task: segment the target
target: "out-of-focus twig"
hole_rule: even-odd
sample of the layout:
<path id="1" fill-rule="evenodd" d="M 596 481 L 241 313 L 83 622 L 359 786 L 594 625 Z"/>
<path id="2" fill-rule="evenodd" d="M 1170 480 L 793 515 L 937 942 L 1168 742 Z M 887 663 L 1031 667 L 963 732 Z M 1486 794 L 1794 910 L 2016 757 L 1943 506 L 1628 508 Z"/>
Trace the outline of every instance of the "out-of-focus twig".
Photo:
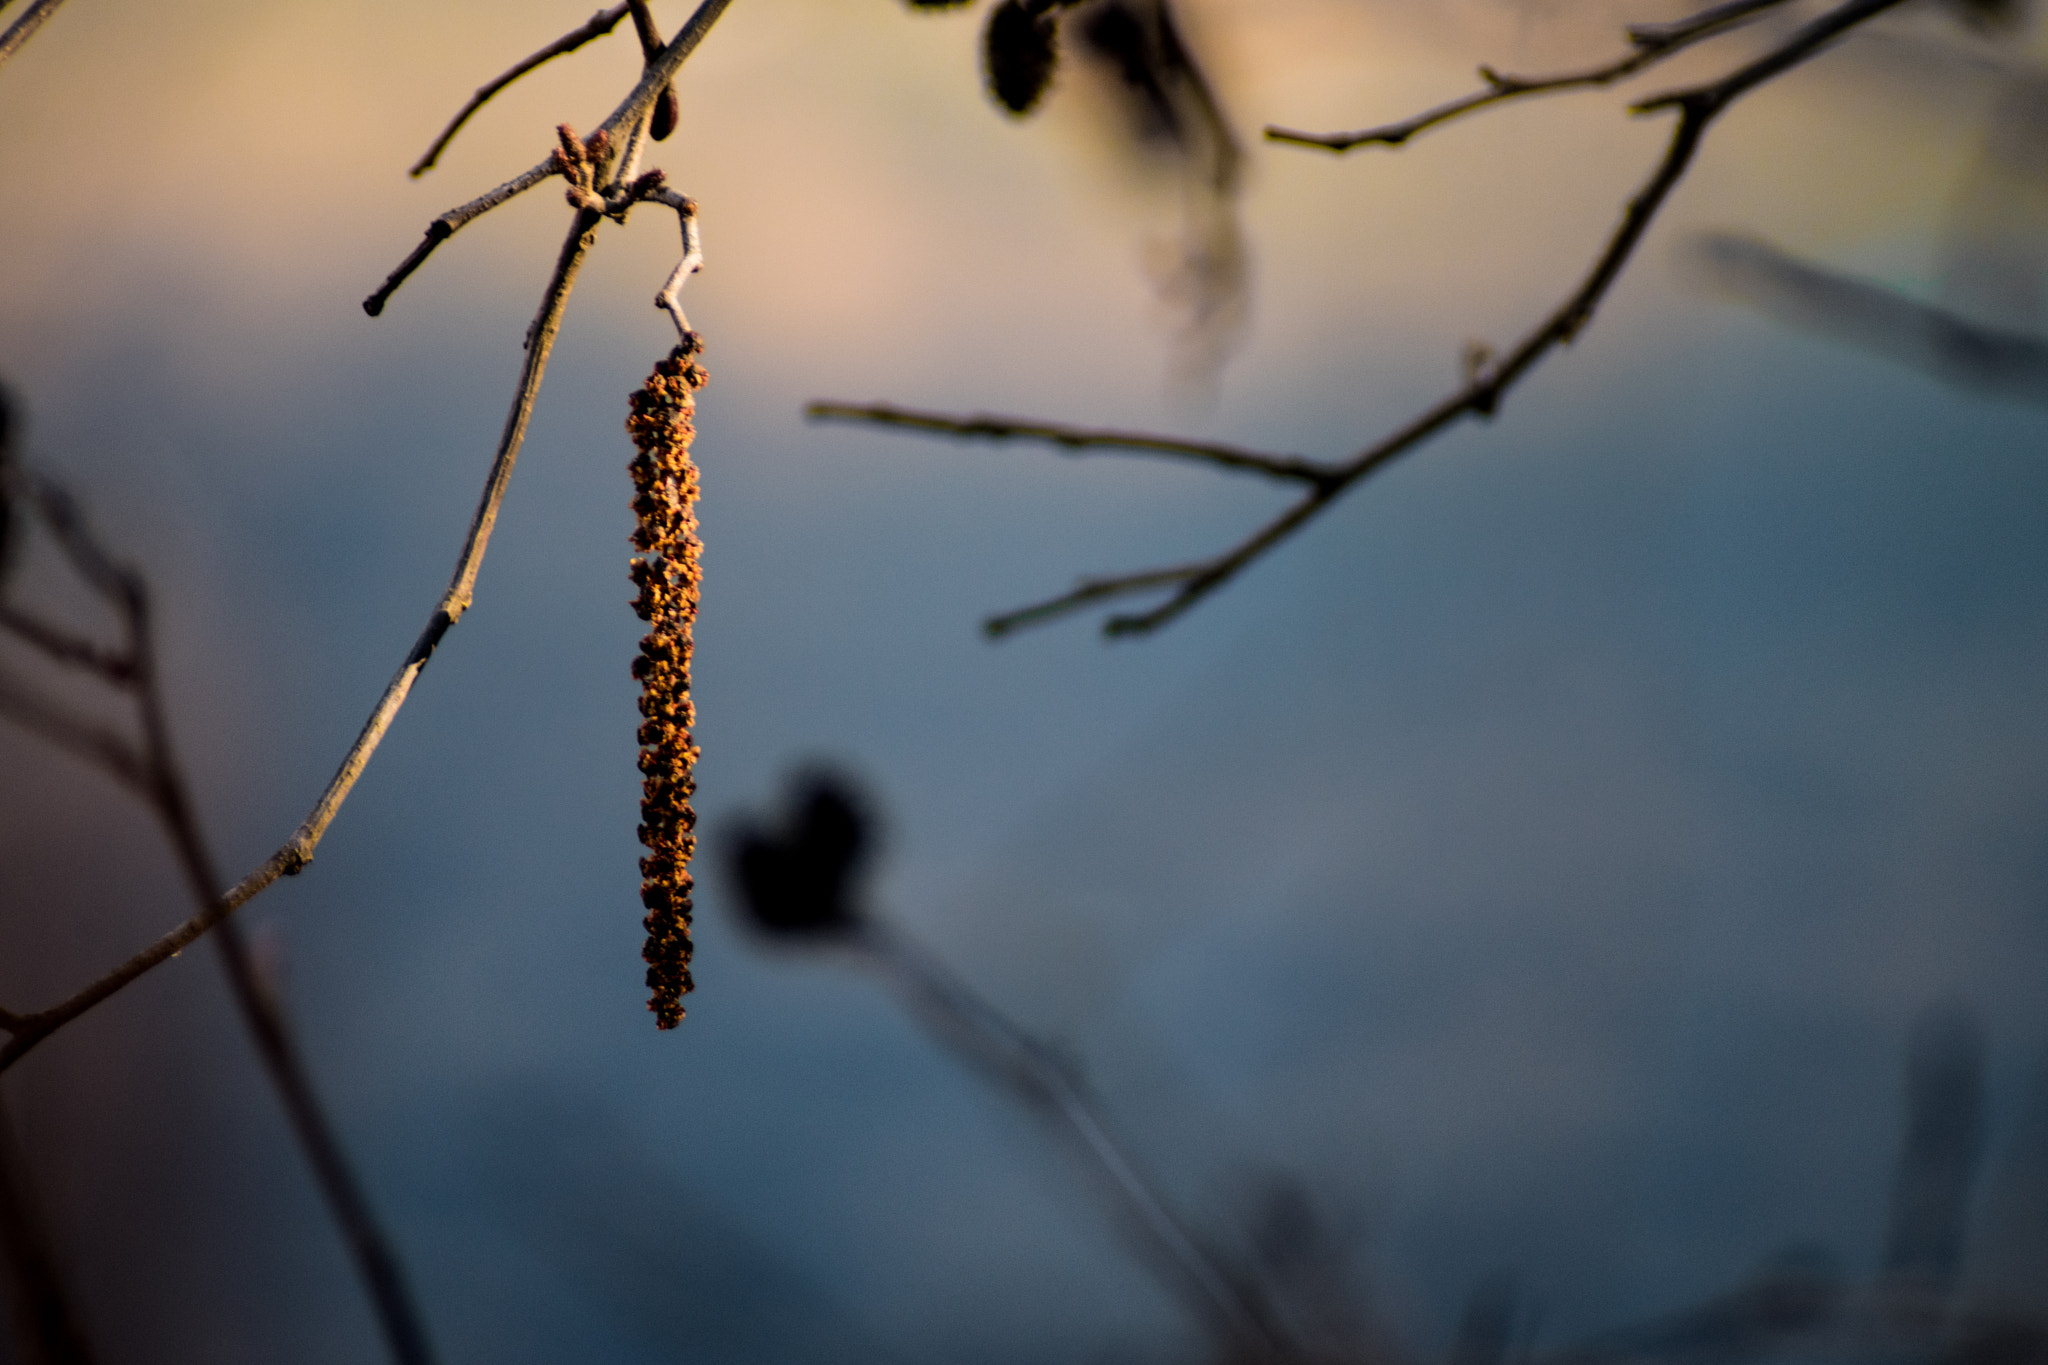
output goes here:
<path id="1" fill-rule="evenodd" d="M 64 0 L 32 0 L 31 4 L 0 35 L 0 63 L 3 63 L 22 47 L 55 12 Z"/>
<path id="2" fill-rule="evenodd" d="M 865 954 L 941 1041 L 1044 1119 L 1081 1160 L 1109 1199 L 1145 1261 L 1242 1359 L 1265 1362 L 1290 1360 L 1299 1355 L 1260 1289 L 1229 1270 L 1208 1252 L 1109 1132 L 1086 1091 L 1054 1048 L 1029 1034 L 906 935 L 878 920 L 866 919 L 848 943 Z"/>
<path id="3" fill-rule="evenodd" d="M 1664 25 L 1633 26 L 1626 31 L 1633 50 L 1617 60 L 1578 71 L 1543 77 L 1520 77 L 1502 73 L 1487 65 L 1477 71 L 1487 88 L 1396 123 L 1354 132 L 1318 134 L 1276 126 L 1268 126 L 1264 135 L 1271 141 L 1324 148 L 1339 153 L 1370 144 L 1399 146 L 1417 134 L 1487 107 L 1521 97 L 1606 86 L 1627 78 L 1703 40 L 1724 34 L 1789 0 L 1732 0 L 1687 19 Z"/>
<path id="4" fill-rule="evenodd" d="M 26 1162 L 5 1111 L 0 1106 L 0 1257 L 5 1263 L 8 1312 L 22 1365 L 91 1365 L 95 1358 L 65 1279 L 49 1228 L 26 1171 Z"/>
<path id="5" fill-rule="evenodd" d="M 205 921 L 211 927 L 238 1005 L 362 1278 L 398 1365 L 432 1365 L 433 1356 L 421 1318 L 392 1248 L 379 1227 L 316 1095 L 311 1079 L 278 1002 L 264 989 L 236 924 L 224 918 L 222 884 L 175 748 L 157 668 L 153 615 L 144 582 L 101 544 L 70 497 L 54 483 L 8 468 L 6 493 L 35 513 L 80 579 L 111 607 L 121 623 L 122 643 L 111 649 L 53 627 L 10 605 L 10 631 L 52 662 L 89 670 L 129 698 L 140 726 L 139 744 L 72 713 L 0 675 L 0 712 L 23 728 L 99 767 L 143 802 L 164 829 L 199 912 L 183 929 Z M 0 1029 L 11 1035 L 0 1053 L 1 1070 L 143 969 L 132 960 L 57 1007 L 30 1014 L 0 1013 Z M 53 1360 L 79 1358 L 45 1352 Z"/>

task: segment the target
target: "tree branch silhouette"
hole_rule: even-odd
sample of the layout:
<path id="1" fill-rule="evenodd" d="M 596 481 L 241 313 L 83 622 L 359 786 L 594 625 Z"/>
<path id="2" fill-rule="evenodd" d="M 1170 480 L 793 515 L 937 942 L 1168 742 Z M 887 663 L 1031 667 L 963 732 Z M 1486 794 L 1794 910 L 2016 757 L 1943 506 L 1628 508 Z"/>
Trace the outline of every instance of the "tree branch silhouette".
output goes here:
<path id="1" fill-rule="evenodd" d="M 1268 140 L 1344 152 L 1366 144 L 1399 146 L 1419 133 L 1490 106 L 1528 96 L 1607 86 L 1637 73 L 1701 41 L 1730 32 L 1789 0 L 1733 0 L 1688 19 L 1665 25 L 1631 26 L 1626 32 L 1634 50 L 1617 60 L 1576 72 L 1542 77 L 1520 77 L 1501 73 L 1487 65 L 1477 70 L 1488 89 L 1444 104 L 1400 122 L 1357 132 L 1318 134 L 1269 125 L 1264 134 Z"/>
<path id="2" fill-rule="evenodd" d="M 0 63 L 3 63 L 25 44 L 55 12 L 64 0 L 32 0 L 31 4 L 4 31 L 0 31 Z"/>
<path id="3" fill-rule="evenodd" d="M 1743 95 L 1809 59 L 1851 30 L 1899 4 L 1901 0 L 1849 0 L 1801 27 L 1779 46 L 1716 81 L 1660 95 L 1631 106 L 1634 114 L 1673 110 L 1677 116 L 1665 152 L 1625 206 L 1622 218 L 1575 289 L 1499 360 L 1480 356 L 1462 387 L 1341 464 L 1311 464 L 1313 486 L 1300 500 L 1232 547 L 1207 559 L 1123 575 L 1082 579 L 1071 591 L 984 620 L 984 631 L 995 638 L 1106 601 L 1167 587 L 1173 590 L 1150 610 L 1109 616 L 1102 629 L 1111 636 L 1147 634 L 1170 622 L 1227 583 L 1361 482 L 1466 417 L 1490 418 L 1513 387 L 1555 349 L 1572 341 L 1589 323 L 1688 167 L 1710 125 Z M 909 415 L 886 405 L 813 404 L 818 415 L 964 437 L 1003 439 L 1026 434 L 1065 445 L 1100 444 L 1194 455 L 1204 443 L 1141 435 L 1091 442 L 1079 440 L 1083 431 L 1046 423 L 926 414 Z M 1678 32 L 1705 35 L 1765 7 L 1764 0 L 1741 0 L 1680 23 Z"/>

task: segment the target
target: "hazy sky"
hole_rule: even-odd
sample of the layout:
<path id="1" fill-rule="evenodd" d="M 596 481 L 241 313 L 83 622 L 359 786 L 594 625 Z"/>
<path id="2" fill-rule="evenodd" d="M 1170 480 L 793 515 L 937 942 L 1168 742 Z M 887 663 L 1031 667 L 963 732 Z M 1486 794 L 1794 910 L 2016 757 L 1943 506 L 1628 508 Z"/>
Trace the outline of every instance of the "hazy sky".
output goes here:
<path id="1" fill-rule="evenodd" d="M 1500 416 L 1412 456 L 1158 639 L 1104 644 L 1081 619 L 991 646 L 976 621 L 1093 573 L 1177 562 L 1222 547 L 1279 506 L 1272 489 L 1224 474 L 804 425 L 814 396 L 1039 414 L 1341 456 L 1455 383 L 1466 340 L 1507 341 L 1563 294 L 1665 136 L 1603 95 L 1556 99 L 1346 160 L 1258 143 L 1261 125 L 1366 126 L 1465 91 L 1475 61 L 1531 70 L 1609 52 L 1620 7 L 1330 0 L 1189 1 L 1186 21 L 1247 147 L 1251 324 L 1212 394 L 1171 390 L 1172 339 L 1143 267 L 1175 206 L 1129 178 L 1078 85 L 1014 124 L 979 95 L 975 18 L 876 0 L 738 0 L 684 72 L 682 132 L 654 158 L 702 207 L 707 265 L 684 299 L 708 346 L 699 438 L 707 583 L 697 660 L 704 829 L 774 800 L 793 764 L 828 758 L 867 781 L 888 818 L 876 897 L 1000 1003 L 1082 1054 L 1114 1120 L 1185 1206 L 1226 1229 L 1275 1172 L 1294 1175 L 1359 1248 L 1361 1292 L 1394 1337 L 1432 1358 L 1483 1275 L 1515 1273 L 1553 1343 L 1717 1292 L 1788 1240 L 1823 1240 L 1860 1276 L 1878 1254 L 1911 1017 L 1941 998 L 1977 1009 L 1989 1035 L 1994 1155 L 2048 1042 L 2048 539 L 2043 417 L 1782 329 L 1705 295 L 1680 267 L 1688 233 L 1727 228 L 1909 290 L 1931 281 L 1943 215 L 1997 90 L 1940 14 L 1902 13 L 1889 43 L 1833 54 L 1729 116 L 1596 325 L 1519 390 Z M 669 342 L 649 300 L 675 260 L 675 224 L 651 211 L 604 235 L 578 289 L 472 612 L 450 637 L 309 871 L 256 903 L 324 1090 L 405 1250 L 448 1360 L 1166 1359 L 1196 1342 L 1026 1118 L 943 1058 L 875 984 L 830 960 L 761 952 L 731 925 L 723 879 L 706 859 L 690 1021 L 657 1037 L 640 990 L 624 399 Z M 0 76 L 0 374 L 29 411 L 29 452 L 69 479 L 157 587 L 181 734 L 225 862 L 253 866 L 301 817 L 443 587 L 518 369 L 520 340 L 569 212 L 550 186 L 464 231 L 373 322 L 357 305 L 435 215 L 539 159 L 558 121 L 594 127 L 634 76 L 625 34 L 555 63 L 488 109 L 427 178 L 403 173 L 470 88 L 586 16 L 547 4 L 72 4 Z M 111 1360 L 363 1360 L 377 1342 L 204 952 L 193 951 L 36 1055 L 9 1084 Z M 183 913 L 152 833 L 94 782 L 12 734 L 0 739 L 0 1001 L 51 999 Z"/>

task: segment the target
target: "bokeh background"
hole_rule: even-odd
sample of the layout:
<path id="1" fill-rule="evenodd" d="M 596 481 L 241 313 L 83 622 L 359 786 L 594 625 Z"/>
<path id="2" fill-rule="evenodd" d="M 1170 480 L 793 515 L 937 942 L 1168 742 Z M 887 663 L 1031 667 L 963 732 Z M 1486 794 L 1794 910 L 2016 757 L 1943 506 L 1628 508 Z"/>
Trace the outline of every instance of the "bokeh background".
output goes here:
<path id="1" fill-rule="evenodd" d="M 1250 321 L 1221 374 L 1190 385 L 1145 265 L 1179 210 L 1124 157 L 1081 81 L 1020 124 L 981 95 L 975 16 L 911 13 L 895 0 L 739 0 L 684 71 L 682 132 L 655 157 L 702 206 L 707 264 L 684 298 L 709 347 L 699 437 L 707 582 L 697 661 L 704 830 L 775 802 L 792 766 L 824 760 L 863 779 L 887 822 L 873 898 L 1003 1007 L 1081 1056 L 1108 1114 L 1180 1204 L 1226 1241 L 1276 1182 L 1293 1182 L 1353 1254 L 1347 1287 L 1393 1358 L 1439 1359 L 1474 1283 L 1514 1276 L 1538 1349 L 1700 1300 L 1788 1241 L 1823 1243 L 1853 1280 L 1877 1263 L 1901 1136 L 1902 1056 L 1915 1013 L 1937 1001 L 1974 1011 L 1988 1041 L 1988 1168 L 2020 1160 L 2048 1036 L 2048 479 L 2042 417 L 1727 304 L 1685 264 L 1692 233 L 1735 229 L 1909 292 L 1933 288 L 1948 216 L 2025 35 L 1991 51 L 1940 11 L 1909 11 L 1729 115 L 1595 326 L 1480 424 L 1411 456 L 1157 639 L 1107 643 L 1077 620 L 990 645 L 975 623 L 1090 573 L 1176 562 L 1224 545 L 1280 506 L 1276 490 L 1218 472 L 805 425 L 801 404 L 822 397 L 1038 414 L 1341 456 L 1446 390 L 1467 340 L 1507 341 L 1560 298 L 1661 148 L 1664 128 L 1599 95 L 1553 99 L 1344 160 L 1258 143 L 1259 126 L 1363 127 L 1465 91 L 1477 60 L 1534 70 L 1610 52 L 1618 23 L 1679 11 L 1480 0 L 1185 0 L 1181 17 L 1245 143 Z M 706 858 L 689 1022 L 657 1036 L 641 991 L 624 399 L 670 342 L 649 300 L 675 259 L 674 222 L 650 212 L 603 237 L 577 292 L 479 591 L 309 869 L 250 907 L 324 1090 L 452 1360 L 1180 1360 L 1206 1349 L 1026 1113 L 946 1058 L 876 983 L 833 956 L 761 951 Z M 217 845 L 238 874 L 294 829 L 439 594 L 487 463 L 567 209 L 545 189 L 466 229 L 372 321 L 357 306 L 434 215 L 539 159 L 557 122 L 597 124 L 637 69 L 625 32 L 546 68 L 489 108 L 426 179 L 403 172 L 473 86 L 586 16 L 540 0 L 415 5 L 73 0 L 0 78 L 0 373 L 27 413 L 26 452 L 70 482 L 156 585 L 179 733 Z M 195 949 L 42 1047 L 5 1089 L 87 1317 L 109 1360 L 347 1362 L 377 1355 L 375 1328 L 206 952 Z M 13 732 L 0 734 L 0 1000 L 52 1000 L 187 913 L 155 831 L 97 778 Z"/>

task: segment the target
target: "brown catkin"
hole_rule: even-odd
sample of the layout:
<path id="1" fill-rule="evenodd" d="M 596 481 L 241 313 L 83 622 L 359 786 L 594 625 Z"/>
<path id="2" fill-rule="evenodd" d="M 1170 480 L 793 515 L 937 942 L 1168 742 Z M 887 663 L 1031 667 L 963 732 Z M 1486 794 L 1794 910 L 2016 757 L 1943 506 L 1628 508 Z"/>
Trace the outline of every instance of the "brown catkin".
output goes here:
<path id="1" fill-rule="evenodd" d="M 696 391 L 708 375 L 694 360 L 702 351 L 701 338 L 690 332 L 631 397 L 627 429 L 638 451 L 631 464 L 636 518 L 630 576 L 638 590 L 634 609 L 650 626 L 631 671 L 642 684 L 639 769 L 644 774 L 640 841 L 649 851 L 641 862 L 649 1007 L 662 1030 L 675 1027 L 685 1015 L 680 996 L 690 991 L 692 880 L 688 870 L 695 848 L 693 706 L 690 694 L 692 634 L 701 580 L 695 512 L 697 473 L 690 456 Z"/>

